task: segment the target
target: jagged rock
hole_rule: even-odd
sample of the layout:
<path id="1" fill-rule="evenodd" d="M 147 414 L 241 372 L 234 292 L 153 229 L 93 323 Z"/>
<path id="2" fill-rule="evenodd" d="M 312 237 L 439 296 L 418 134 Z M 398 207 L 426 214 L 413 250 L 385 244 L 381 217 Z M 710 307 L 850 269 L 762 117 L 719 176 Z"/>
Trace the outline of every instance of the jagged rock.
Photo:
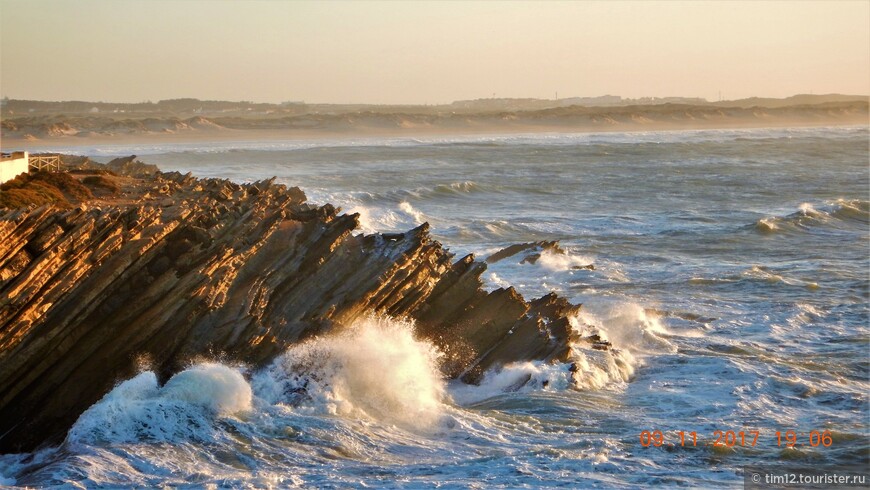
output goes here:
<path id="1" fill-rule="evenodd" d="M 595 270 L 595 268 L 594 264 L 589 264 L 587 265 L 576 265 L 571 267 L 572 270 Z"/>
<path id="2" fill-rule="evenodd" d="M 112 160 L 105 165 L 107 169 L 120 175 L 124 175 L 134 177 L 148 177 L 156 175 L 159 171 L 158 166 L 151 164 L 146 164 L 137 160 L 137 155 L 131 155 L 133 156 L 117 158 Z"/>
<path id="3" fill-rule="evenodd" d="M 517 244 L 511 245 L 503 249 L 496 252 L 485 259 L 487 263 L 494 263 L 527 252 L 520 263 L 530 263 L 534 264 L 540 257 L 541 253 L 548 250 L 558 254 L 565 254 L 564 250 L 559 246 L 558 241 L 540 241 L 536 242 Z"/>
<path id="4" fill-rule="evenodd" d="M 487 267 L 470 256 L 457 260 L 429 235 L 427 223 L 402 234 L 354 235 L 359 215 L 339 215 L 336 207 L 307 205 L 303 191 L 266 181 L 245 185 L 172 173 L 157 175 L 125 204 L 82 205 L 70 210 L 46 206 L 34 209 L 12 209 L 0 215 L 0 451 L 24 450 L 59 440 L 81 412 L 103 396 L 118 380 L 132 376 L 142 355 L 164 379 L 198 356 L 207 355 L 242 361 L 254 367 L 267 363 L 293 343 L 332 328 L 339 328 L 370 312 L 417 319 L 418 334 L 438 345 L 447 355 L 442 369 L 449 376 L 475 383 L 486 369 L 516 360 L 566 360 L 572 333 L 567 317 L 579 308 L 552 294 L 528 303 L 513 288 L 484 292 L 480 277 Z M 160 202 L 142 198 L 162 195 Z M 133 158 L 114 167 L 123 169 Z"/>

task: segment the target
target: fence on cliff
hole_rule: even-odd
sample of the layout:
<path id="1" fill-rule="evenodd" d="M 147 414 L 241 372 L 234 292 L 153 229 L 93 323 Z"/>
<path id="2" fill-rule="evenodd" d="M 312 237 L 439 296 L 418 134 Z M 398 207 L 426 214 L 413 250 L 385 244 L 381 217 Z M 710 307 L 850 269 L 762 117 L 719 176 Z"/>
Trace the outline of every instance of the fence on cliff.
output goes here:
<path id="1" fill-rule="evenodd" d="M 57 172 L 61 171 L 62 162 L 59 155 L 52 155 L 48 156 L 29 156 L 29 171 L 40 171 Z"/>

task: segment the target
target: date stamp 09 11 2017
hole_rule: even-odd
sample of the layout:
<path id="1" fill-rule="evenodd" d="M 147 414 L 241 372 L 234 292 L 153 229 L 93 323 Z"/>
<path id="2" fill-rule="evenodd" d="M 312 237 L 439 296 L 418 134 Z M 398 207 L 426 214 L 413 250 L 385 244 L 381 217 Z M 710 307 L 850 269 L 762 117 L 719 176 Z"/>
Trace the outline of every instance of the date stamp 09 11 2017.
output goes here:
<path id="1" fill-rule="evenodd" d="M 639 441 L 642 447 L 754 447 L 767 441 L 775 443 L 777 447 L 799 447 L 803 446 L 828 448 L 832 446 L 834 442 L 829 430 L 812 430 L 807 433 L 799 433 L 793 430 L 777 431 L 762 434 L 759 430 L 713 430 L 709 436 L 701 435 L 696 431 L 678 431 L 666 433 L 660 430 L 645 430 L 640 432 Z"/>

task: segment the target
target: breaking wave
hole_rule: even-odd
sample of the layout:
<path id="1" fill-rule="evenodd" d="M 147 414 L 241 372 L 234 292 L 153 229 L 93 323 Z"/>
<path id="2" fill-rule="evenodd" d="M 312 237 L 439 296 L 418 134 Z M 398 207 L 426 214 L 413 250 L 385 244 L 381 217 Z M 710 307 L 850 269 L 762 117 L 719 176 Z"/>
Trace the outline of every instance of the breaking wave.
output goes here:
<path id="1" fill-rule="evenodd" d="M 250 410 L 252 405 L 252 390 L 239 369 L 216 363 L 201 363 L 193 366 L 175 375 L 163 386 L 159 386 L 155 373 L 147 371 L 121 383 L 81 415 L 69 432 L 67 440 L 71 442 L 95 442 L 171 441 L 193 439 L 208 439 L 215 418 L 234 416 Z"/>
<path id="2" fill-rule="evenodd" d="M 870 223 L 870 201 L 857 199 L 848 200 L 838 199 L 817 207 L 811 203 L 802 203 L 797 211 L 785 216 L 766 217 L 758 220 L 755 224 L 756 230 L 763 233 L 772 233 L 784 231 L 795 231 L 806 230 L 816 226 L 828 225 L 837 226 L 839 222 L 857 222 L 865 225 Z"/>
<path id="3" fill-rule="evenodd" d="M 390 207 L 357 205 L 347 211 L 348 214 L 359 214 L 360 229 L 363 233 L 370 234 L 379 232 L 402 231 L 415 227 L 427 221 L 426 216 L 407 202 L 403 201 L 394 208 Z"/>
<path id="4" fill-rule="evenodd" d="M 161 387 L 155 373 L 147 370 L 121 383 L 80 416 L 67 436 L 67 443 L 79 444 L 198 441 L 215 441 L 222 438 L 219 420 L 260 424 L 274 406 L 302 415 L 332 416 L 424 431 L 440 427 L 454 402 L 463 405 L 507 393 L 540 390 L 597 389 L 628 383 L 646 355 L 675 351 L 660 318 L 632 302 L 582 314 L 570 319 L 576 338 L 569 361 L 556 363 L 538 361 L 513 363 L 485 373 L 479 386 L 454 383 L 449 388 L 439 366 L 443 355 L 433 344 L 415 337 L 413 322 L 370 315 L 336 331 L 292 346 L 268 366 L 251 374 L 244 369 L 215 362 L 196 363 L 172 377 Z"/>
<path id="5" fill-rule="evenodd" d="M 488 371 L 484 376 L 479 386 L 453 385 L 451 393 L 459 404 L 474 403 L 507 393 L 542 390 L 559 391 L 568 389 L 593 390 L 622 387 L 632 379 L 637 368 L 642 365 L 645 357 L 652 355 L 676 352 L 676 346 L 667 338 L 674 335 L 665 328 L 660 316 L 634 303 L 619 304 L 595 308 L 591 311 L 583 310 L 576 316 L 569 318 L 576 340 L 572 344 L 569 359 L 564 362 L 552 363 L 533 361 L 513 363 Z"/>
<path id="6" fill-rule="evenodd" d="M 447 399 L 444 380 L 439 365 L 441 354 L 432 344 L 415 338 L 412 322 L 373 316 L 358 321 L 339 332 L 314 339 L 290 348 L 267 368 L 253 376 L 252 384 L 259 398 L 268 404 L 284 404 L 296 406 L 305 411 L 333 415 L 368 418 L 406 427 L 427 427 L 437 422 Z"/>
<path id="7" fill-rule="evenodd" d="M 543 268 L 553 271 L 565 271 L 575 269 L 591 267 L 594 261 L 591 257 L 578 255 L 562 250 L 556 251 L 548 249 L 542 252 L 538 261 Z"/>

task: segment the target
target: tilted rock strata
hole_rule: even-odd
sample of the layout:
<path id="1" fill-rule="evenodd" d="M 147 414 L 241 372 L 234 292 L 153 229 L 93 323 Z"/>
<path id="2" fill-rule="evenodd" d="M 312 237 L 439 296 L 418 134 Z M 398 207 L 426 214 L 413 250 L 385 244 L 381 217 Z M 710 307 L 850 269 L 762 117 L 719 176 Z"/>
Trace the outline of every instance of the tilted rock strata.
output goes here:
<path id="1" fill-rule="evenodd" d="M 333 206 L 309 206 L 302 191 L 265 181 L 243 186 L 216 179 L 202 180 L 176 174 L 160 174 L 144 197 L 130 205 L 102 206 L 88 203 L 66 210 L 50 207 L 11 210 L 0 216 L 0 452 L 30 449 L 45 442 L 57 442 L 79 415 L 119 381 L 134 374 L 144 358 L 164 379 L 199 355 L 240 361 L 257 366 L 269 361 L 289 345 L 372 312 L 416 318 L 420 335 L 433 341 L 445 351 L 444 374 L 474 383 L 486 369 L 511 361 L 567 358 L 571 333 L 566 316 L 578 308 L 552 294 L 528 303 L 513 288 L 483 292 L 480 277 L 486 266 L 469 256 L 457 260 L 429 237 L 427 224 L 403 234 L 355 235 L 357 215 L 339 215 Z"/>

